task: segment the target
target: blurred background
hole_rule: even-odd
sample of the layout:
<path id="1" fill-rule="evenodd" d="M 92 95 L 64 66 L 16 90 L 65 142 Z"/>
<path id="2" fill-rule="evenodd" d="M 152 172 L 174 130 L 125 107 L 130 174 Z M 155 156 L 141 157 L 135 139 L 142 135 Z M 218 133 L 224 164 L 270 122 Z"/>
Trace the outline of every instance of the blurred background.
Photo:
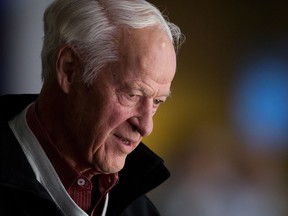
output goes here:
<path id="1" fill-rule="evenodd" d="M 162 106 L 156 116 L 153 134 L 143 141 L 164 159 L 172 175 L 168 181 L 149 194 L 164 216 L 288 216 L 287 205 L 288 198 L 287 194 L 288 110 L 288 2 L 277 0 L 206 1 L 192 0 L 175 1 L 169 0 L 150 0 L 174 22 L 179 25 L 187 38 L 178 56 L 177 74 L 172 87 L 172 98 Z M 0 64 L 1 68 L 0 87 L 1 94 L 12 93 L 38 93 L 41 87 L 40 72 L 40 53 L 43 34 L 42 27 L 42 15 L 45 8 L 52 0 L 23 0 L 5 1 L 0 2 L 1 49 Z"/>

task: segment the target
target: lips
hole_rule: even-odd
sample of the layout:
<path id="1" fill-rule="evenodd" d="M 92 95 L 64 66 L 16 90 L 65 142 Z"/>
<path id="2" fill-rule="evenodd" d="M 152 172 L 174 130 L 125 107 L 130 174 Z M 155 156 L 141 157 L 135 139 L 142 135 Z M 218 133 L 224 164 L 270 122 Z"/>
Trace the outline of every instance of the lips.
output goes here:
<path id="1" fill-rule="evenodd" d="M 127 140 L 129 139 L 118 137 L 125 145 L 130 145 L 131 143 L 131 141 Z"/>
<path id="2" fill-rule="evenodd" d="M 126 150 L 132 151 L 137 145 L 138 143 L 139 142 L 135 139 L 130 139 L 118 134 L 114 134 L 114 135 L 117 139 L 118 141 L 119 139 L 120 143 L 124 145 Z"/>
<path id="3" fill-rule="evenodd" d="M 131 145 L 133 142 L 133 141 L 120 135 L 114 134 L 117 138 L 123 142 L 123 144 L 127 145 Z"/>

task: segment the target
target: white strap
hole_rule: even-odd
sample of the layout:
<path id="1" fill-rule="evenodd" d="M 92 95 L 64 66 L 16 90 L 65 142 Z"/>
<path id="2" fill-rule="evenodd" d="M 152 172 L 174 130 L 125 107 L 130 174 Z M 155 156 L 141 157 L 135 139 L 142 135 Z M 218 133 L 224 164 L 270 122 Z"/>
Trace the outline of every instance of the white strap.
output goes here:
<path id="1" fill-rule="evenodd" d="M 105 198 L 105 202 L 101 216 L 105 216 L 107 211 L 108 205 L 109 194 L 108 192 Z"/>
<path id="2" fill-rule="evenodd" d="M 9 123 L 10 127 L 15 135 L 23 150 L 35 174 L 37 179 L 46 189 L 52 198 L 65 215 L 70 216 L 88 216 L 88 214 L 84 211 L 74 202 L 65 189 L 52 165 L 38 141 L 30 129 L 26 121 L 26 114 L 28 107 L 18 115 L 12 120 Z M 106 209 L 105 211 L 103 215 L 105 216 Z"/>

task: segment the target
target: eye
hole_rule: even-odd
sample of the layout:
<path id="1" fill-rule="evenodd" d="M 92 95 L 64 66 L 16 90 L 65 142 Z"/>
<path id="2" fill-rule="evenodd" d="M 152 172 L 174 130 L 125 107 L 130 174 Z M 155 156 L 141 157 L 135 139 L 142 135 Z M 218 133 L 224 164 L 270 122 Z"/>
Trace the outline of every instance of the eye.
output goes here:
<path id="1" fill-rule="evenodd" d="M 137 104 L 140 99 L 140 96 L 139 95 L 128 93 L 122 92 L 118 94 L 118 98 L 120 103 L 123 105 L 128 106 L 132 106 L 136 104 Z"/>
<path id="2" fill-rule="evenodd" d="M 164 102 L 163 100 L 157 99 L 153 99 L 153 103 L 154 107 L 158 108 L 160 105 L 160 104 Z"/>
<path id="3" fill-rule="evenodd" d="M 136 100 L 140 97 L 134 94 L 127 94 L 127 96 L 128 96 L 130 100 Z"/>

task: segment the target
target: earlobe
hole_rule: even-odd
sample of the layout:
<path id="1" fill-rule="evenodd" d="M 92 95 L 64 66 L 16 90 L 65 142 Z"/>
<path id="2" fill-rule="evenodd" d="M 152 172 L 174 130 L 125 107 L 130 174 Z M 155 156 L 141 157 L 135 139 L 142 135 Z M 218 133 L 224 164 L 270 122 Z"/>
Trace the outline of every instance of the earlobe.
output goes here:
<path id="1" fill-rule="evenodd" d="M 59 48 L 56 64 L 56 72 L 57 80 L 61 89 L 62 89 L 64 93 L 68 94 L 70 92 L 71 86 L 75 80 L 76 78 L 77 71 L 79 68 L 78 59 L 75 54 L 73 50 L 68 46 L 65 46 L 60 49 Z"/>

